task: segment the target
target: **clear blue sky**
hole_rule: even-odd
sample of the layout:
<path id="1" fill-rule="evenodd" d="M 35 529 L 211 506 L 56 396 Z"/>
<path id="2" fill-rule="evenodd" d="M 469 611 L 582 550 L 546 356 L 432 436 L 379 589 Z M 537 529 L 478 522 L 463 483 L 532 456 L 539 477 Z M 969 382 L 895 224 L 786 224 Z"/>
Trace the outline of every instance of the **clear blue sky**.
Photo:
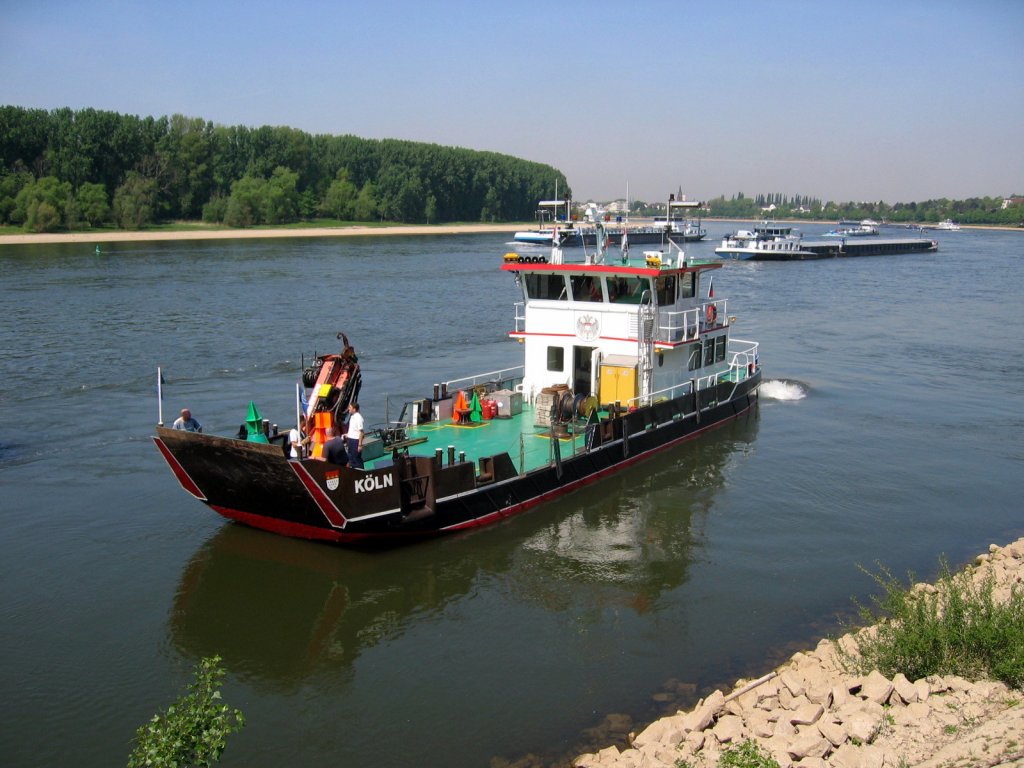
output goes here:
<path id="1" fill-rule="evenodd" d="M 535 2 L 363 0 L 358 2 L 114 1 L 0 0 L 0 103 L 48 109 L 65 106 L 158 116 L 179 113 L 225 125 L 286 125 L 313 133 L 406 139 L 501 152 L 553 165 L 565 173 L 578 200 L 623 197 L 659 200 L 681 187 L 692 199 L 776 191 L 839 200 L 901 201 L 1024 194 L 1024 0 L 802 1 Z"/>

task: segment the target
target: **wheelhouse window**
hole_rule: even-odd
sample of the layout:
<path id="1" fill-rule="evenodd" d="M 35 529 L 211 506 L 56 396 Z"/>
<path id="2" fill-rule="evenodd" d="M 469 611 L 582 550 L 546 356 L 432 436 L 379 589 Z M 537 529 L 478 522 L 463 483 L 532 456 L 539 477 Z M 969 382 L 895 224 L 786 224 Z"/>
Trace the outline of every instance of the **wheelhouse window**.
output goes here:
<path id="1" fill-rule="evenodd" d="M 716 362 L 721 362 L 725 360 L 726 354 L 727 339 L 725 335 L 717 337 L 716 342 L 716 347 L 715 358 Z"/>
<path id="2" fill-rule="evenodd" d="M 613 303 L 626 304 L 639 304 L 643 291 L 649 289 L 649 281 L 645 278 L 633 276 L 618 276 L 608 278 L 609 301 Z"/>
<path id="3" fill-rule="evenodd" d="M 676 299 L 676 279 L 674 275 L 669 275 L 656 278 L 655 283 L 657 302 L 658 306 L 665 306 L 674 304 Z"/>
<path id="4" fill-rule="evenodd" d="M 696 273 L 692 272 L 688 272 L 681 275 L 679 281 L 679 294 L 680 298 L 693 298 L 696 294 Z"/>
<path id="5" fill-rule="evenodd" d="M 583 302 L 599 302 L 603 301 L 601 282 L 600 278 L 587 275 L 574 275 L 570 277 L 570 285 L 574 301 Z"/>
<path id="6" fill-rule="evenodd" d="M 690 347 L 689 360 L 689 370 L 695 370 L 700 368 L 702 363 L 702 345 L 700 342 L 696 342 Z"/>
<path id="7" fill-rule="evenodd" d="M 567 296 L 565 288 L 564 277 L 560 274 L 526 274 L 524 282 L 528 299 L 545 300 L 566 300 Z"/>
<path id="8" fill-rule="evenodd" d="M 551 372 L 564 372 L 564 363 L 565 353 L 564 348 L 556 346 L 549 346 L 547 349 L 547 370 Z"/>
<path id="9" fill-rule="evenodd" d="M 714 339 L 710 339 L 705 342 L 704 355 L 704 365 L 707 366 L 713 365 L 715 360 L 715 354 L 716 344 Z"/>

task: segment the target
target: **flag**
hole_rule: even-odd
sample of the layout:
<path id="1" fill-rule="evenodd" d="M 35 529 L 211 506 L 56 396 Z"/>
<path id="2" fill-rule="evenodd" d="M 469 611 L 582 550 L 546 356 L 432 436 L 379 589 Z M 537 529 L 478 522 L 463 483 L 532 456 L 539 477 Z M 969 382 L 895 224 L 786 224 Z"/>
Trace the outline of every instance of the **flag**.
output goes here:
<path id="1" fill-rule="evenodd" d="M 299 395 L 299 401 L 301 406 L 302 414 L 304 415 L 308 415 L 308 399 L 303 385 L 300 382 L 297 387 Z"/>
<path id="2" fill-rule="evenodd" d="M 713 276 L 709 278 L 709 288 L 708 297 L 710 298 L 714 298 L 713 280 Z"/>
<path id="3" fill-rule="evenodd" d="M 628 241 L 628 231 L 624 227 L 623 231 L 621 243 L 621 251 L 624 257 L 628 255 L 629 248 Z"/>

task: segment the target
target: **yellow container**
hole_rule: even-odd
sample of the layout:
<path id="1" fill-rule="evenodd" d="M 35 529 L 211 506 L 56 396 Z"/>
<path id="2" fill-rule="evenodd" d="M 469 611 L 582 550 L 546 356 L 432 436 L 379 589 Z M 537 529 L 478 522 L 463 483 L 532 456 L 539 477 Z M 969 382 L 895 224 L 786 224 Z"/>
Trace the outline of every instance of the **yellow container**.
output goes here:
<path id="1" fill-rule="evenodd" d="M 637 396 L 638 381 L 637 366 L 637 361 L 635 357 L 622 355 L 610 355 L 601 361 L 600 370 L 600 377 L 599 400 L 602 405 L 609 405 L 616 402 L 626 405 L 628 401 Z"/>

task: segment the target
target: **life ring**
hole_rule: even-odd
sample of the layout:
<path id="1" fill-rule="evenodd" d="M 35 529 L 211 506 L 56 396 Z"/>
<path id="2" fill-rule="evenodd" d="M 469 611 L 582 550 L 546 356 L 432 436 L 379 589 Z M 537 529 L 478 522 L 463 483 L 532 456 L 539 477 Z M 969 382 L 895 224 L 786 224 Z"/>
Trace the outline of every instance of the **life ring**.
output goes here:
<path id="1" fill-rule="evenodd" d="M 708 325 L 715 325 L 717 318 L 717 308 L 712 304 L 708 304 L 706 311 L 706 319 Z"/>

